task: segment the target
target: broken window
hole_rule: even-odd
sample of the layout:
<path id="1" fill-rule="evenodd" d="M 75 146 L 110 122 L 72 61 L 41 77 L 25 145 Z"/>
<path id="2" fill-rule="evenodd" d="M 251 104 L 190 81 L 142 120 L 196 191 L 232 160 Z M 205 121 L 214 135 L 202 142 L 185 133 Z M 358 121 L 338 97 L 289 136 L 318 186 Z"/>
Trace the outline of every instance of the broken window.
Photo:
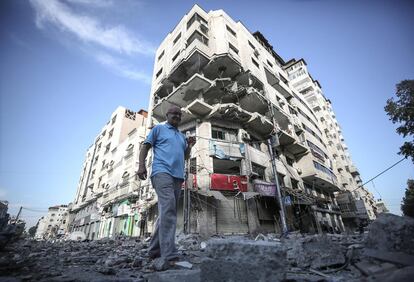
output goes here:
<path id="1" fill-rule="evenodd" d="M 223 174 L 236 175 L 240 175 L 240 171 L 241 161 L 225 160 L 214 158 L 213 159 L 213 172 L 216 173 Z"/>
<path id="2" fill-rule="evenodd" d="M 199 41 L 208 46 L 208 38 L 199 32 L 197 31 L 195 31 L 189 38 L 187 42 L 187 46 L 189 46 L 193 41 L 197 39 Z"/>
<path id="3" fill-rule="evenodd" d="M 237 36 L 236 32 L 227 25 L 226 26 L 227 31 L 235 37 L 237 37 Z"/>
<path id="4" fill-rule="evenodd" d="M 258 150 L 261 150 L 261 144 L 262 142 L 257 139 L 253 137 L 251 137 L 250 142 L 248 144 L 252 147 Z"/>
<path id="5" fill-rule="evenodd" d="M 256 179 L 265 180 L 265 167 L 259 165 L 254 163 L 252 163 L 252 171 L 254 174 Z"/>
<path id="6" fill-rule="evenodd" d="M 197 13 L 194 13 L 194 14 L 190 19 L 187 24 L 187 29 L 189 29 L 194 22 L 197 21 L 203 24 L 208 25 L 207 21 Z"/>
<path id="7" fill-rule="evenodd" d="M 125 112 L 125 117 L 129 119 L 134 120 L 136 119 L 136 115 L 135 112 L 132 111 L 127 109 Z"/>

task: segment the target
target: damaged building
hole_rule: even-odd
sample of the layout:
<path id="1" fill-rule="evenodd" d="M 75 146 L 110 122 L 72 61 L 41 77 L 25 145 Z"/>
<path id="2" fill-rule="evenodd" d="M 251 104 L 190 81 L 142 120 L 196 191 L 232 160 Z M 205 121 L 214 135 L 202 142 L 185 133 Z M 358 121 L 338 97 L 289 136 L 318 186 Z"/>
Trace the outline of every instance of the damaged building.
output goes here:
<path id="1" fill-rule="evenodd" d="M 71 210 L 72 219 L 70 225 L 70 231 L 83 231 L 88 239 L 97 239 L 122 234 L 130 236 L 140 236 L 140 218 L 141 210 L 146 208 L 152 198 L 149 187 L 144 187 L 136 176 L 138 164 L 139 147 L 146 134 L 146 123 L 147 111 L 134 112 L 123 107 L 118 107 L 87 151 L 74 201 Z M 140 193 L 145 194 L 145 198 L 140 197 Z"/>
<path id="2" fill-rule="evenodd" d="M 358 186 L 362 182 L 358 171 L 352 162 L 330 102 L 323 94 L 319 82 L 313 79 L 307 71 L 304 59 L 286 61 L 278 55 L 264 36 L 259 32 L 252 33 L 240 22 L 235 22 L 222 10 L 206 12 L 196 4 L 161 43 L 156 53 L 149 109 L 148 127 L 164 121 L 167 109 L 172 105 L 180 107 L 183 113 L 180 129 L 183 133 L 197 136 L 197 141 L 187 168 L 189 177 L 186 186 L 190 192 L 185 193 L 180 212 L 190 209 L 179 217 L 179 228 L 194 232 L 228 234 L 267 232 L 281 232 L 280 211 L 284 210 L 288 230 L 299 230 L 303 232 L 345 231 L 342 213 L 344 204 L 338 201 L 344 193 L 351 193 L 351 200 L 357 217 L 362 209 L 357 207 L 357 200 L 366 197 L 361 191 L 367 191 Z M 281 188 L 281 198 L 278 202 L 276 180 Z M 275 159 L 276 174 L 272 169 L 271 159 Z M 149 214 L 156 213 L 156 209 L 151 209 Z M 350 192 L 358 188 L 357 192 Z"/>

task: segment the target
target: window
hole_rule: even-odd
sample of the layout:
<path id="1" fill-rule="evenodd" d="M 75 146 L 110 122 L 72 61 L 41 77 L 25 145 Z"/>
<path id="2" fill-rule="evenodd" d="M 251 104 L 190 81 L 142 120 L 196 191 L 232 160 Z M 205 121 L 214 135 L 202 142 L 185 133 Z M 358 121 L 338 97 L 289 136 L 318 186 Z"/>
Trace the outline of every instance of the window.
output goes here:
<path id="1" fill-rule="evenodd" d="M 287 157 L 286 156 L 286 161 L 288 165 L 293 166 L 294 162 L 294 159 Z"/>
<path id="2" fill-rule="evenodd" d="M 198 40 L 204 44 L 208 46 L 208 38 L 200 33 L 201 32 L 195 31 L 189 38 L 187 42 L 187 45 L 190 45 L 193 41 L 197 39 Z"/>
<path id="3" fill-rule="evenodd" d="M 163 57 L 165 52 L 163 50 L 160 55 L 158 57 L 158 61 Z"/>
<path id="4" fill-rule="evenodd" d="M 225 131 L 224 131 L 220 129 L 212 129 L 212 138 L 215 139 L 225 140 Z"/>
<path id="5" fill-rule="evenodd" d="M 113 129 L 109 132 L 108 137 L 108 139 L 112 137 L 113 135 L 113 133 L 114 129 Z"/>
<path id="6" fill-rule="evenodd" d="M 298 189 L 298 183 L 300 183 L 296 180 L 292 178 L 291 177 L 291 182 L 293 190 L 294 189 Z"/>
<path id="7" fill-rule="evenodd" d="M 273 64 L 268 60 L 267 59 L 267 64 L 271 67 L 273 67 Z"/>
<path id="8" fill-rule="evenodd" d="M 173 42 L 173 45 L 175 45 L 181 37 L 181 31 L 176 37 Z"/>
<path id="9" fill-rule="evenodd" d="M 231 50 L 235 53 L 238 54 L 239 52 L 239 51 L 235 46 L 230 43 L 229 42 L 229 46 L 230 50 Z"/>
<path id="10" fill-rule="evenodd" d="M 194 22 L 197 21 L 203 24 L 208 25 L 207 21 L 197 13 L 194 13 L 194 14 L 190 19 L 187 24 L 187 29 L 189 29 Z"/>
<path id="11" fill-rule="evenodd" d="M 264 180 L 265 176 L 265 167 L 258 165 L 254 163 L 252 163 L 252 171 L 255 175 L 256 173 L 256 178 L 259 179 Z"/>
<path id="12" fill-rule="evenodd" d="M 156 78 L 158 78 L 161 74 L 163 69 L 161 68 L 156 74 Z"/>
<path id="13" fill-rule="evenodd" d="M 235 37 L 237 37 L 237 36 L 236 32 L 227 25 L 226 26 L 227 31 Z"/>
<path id="14" fill-rule="evenodd" d="M 174 56 L 172 59 L 172 63 L 173 62 L 176 60 L 180 53 L 180 51 L 178 51 Z"/>
<path id="15" fill-rule="evenodd" d="M 116 114 L 112 119 L 111 124 L 113 125 L 115 123 L 116 119 Z"/>
<path id="16" fill-rule="evenodd" d="M 105 154 L 109 152 L 111 143 L 107 144 L 105 148 L 105 153 L 104 151 Z"/>
<path id="17" fill-rule="evenodd" d="M 260 68 L 259 63 L 257 61 L 252 58 L 251 59 L 254 65 L 258 68 Z"/>
<path id="18" fill-rule="evenodd" d="M 256 48 L 249 40 L 248 42 L 250 47 L 254 50 L 256 50 Z"/>
<path id="19" fill-rule="evenodd" d="M 323 172 L 328 175 L 332 178 L 336 180 L 337 179 L 334 173 L 326 167 L 323 165 L 315 161 L 313 161 L 314 165 L 315 168 Z"/>
<path id="20" fill-rule="evenodd" d="M 97 151 L 99 151 L 101 147 L 102 143 L 99 143 L 97 147 Z"/>

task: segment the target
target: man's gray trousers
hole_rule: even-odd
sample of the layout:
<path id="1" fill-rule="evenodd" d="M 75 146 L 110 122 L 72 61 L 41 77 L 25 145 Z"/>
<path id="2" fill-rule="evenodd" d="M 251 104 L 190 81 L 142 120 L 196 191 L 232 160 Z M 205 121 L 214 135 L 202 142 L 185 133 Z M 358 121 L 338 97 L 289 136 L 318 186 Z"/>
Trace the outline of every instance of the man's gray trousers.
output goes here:
<path id="1" fill-rule="evenodd" d="M 178 203 L 181 191 L 181 188 L 183 180 L 173 177 L 166 173 L 159 173 L 151 177 L 152 185 L 154 187 L 158 197 L 158 216 L 150 243 L 149 250 L 149 254 L 153 256 L 160 256 L 166 260 L 170 260 L 177 258 L 178 254 L 175 245 L 175 238 Z"/>

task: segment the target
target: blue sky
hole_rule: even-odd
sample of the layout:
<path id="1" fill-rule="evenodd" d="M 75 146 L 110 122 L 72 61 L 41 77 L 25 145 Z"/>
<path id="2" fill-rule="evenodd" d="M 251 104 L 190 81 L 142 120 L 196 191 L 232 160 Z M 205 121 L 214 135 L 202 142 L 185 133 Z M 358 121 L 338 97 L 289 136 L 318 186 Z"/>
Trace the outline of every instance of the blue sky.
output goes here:
<path id="1" fill-rule="evenodd" d="M 10 201 L 10 212 L 15 215 L 20 205 L 35 210 L 46 211 L 49 206 L 73 201 L 86 149 L 118 105 L 135 110 L 147 109 L 155 48 L 193 5 L 191 1 L 74 0 L 26 1 L 0 1 L 0 198 Z M 396 126 L 389 121 L 383 109 L 386 100 L 394 95 L 396 83 L 403 79 L 414 79 L 413 5 L 406 1 L 360 1 L 292 0 L 288 1 L 203 1 L 196 2 L 207 11 L 223 8 L 234 20 L 239 20 L 252 32 L 260 30 L 284 59 L 304 58 L 313 77 L 320 81 L 325 95 L 331 100 L 353 160 L 365 181 L 402 158 L 397 153 L 403 139 L 395 133 Z M 414 166 L 408 159 L 366 186 L 378 199 L 381 195 L 393 213 L 400 213 L 399 206 L 408 178 L 414 178 Z M 23 217 L 32 226 L 42 213 L 24 209 Z"/>

